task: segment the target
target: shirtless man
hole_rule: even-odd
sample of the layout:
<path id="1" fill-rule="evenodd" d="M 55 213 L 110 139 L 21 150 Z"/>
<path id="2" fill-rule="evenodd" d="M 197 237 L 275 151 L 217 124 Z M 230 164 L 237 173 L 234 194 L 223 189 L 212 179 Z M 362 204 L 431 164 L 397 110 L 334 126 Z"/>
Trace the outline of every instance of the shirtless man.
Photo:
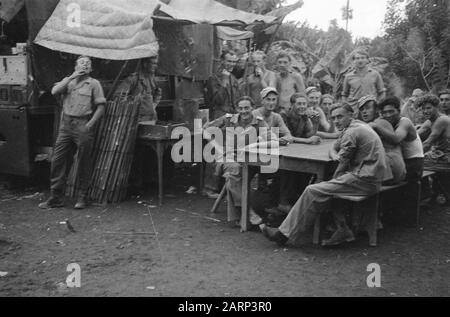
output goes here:
<path id="1" fill-rule="evenodd" d="M 448 116 L 450 116 L 450 90 L 447 89 L 440 92 L 439 93 L 440 102 L 441 102 L 440 106 L 440 110 L 445 114 Z"/>
<path id="2" fill-rule="evenodd" d="M 284 53 L 280 53 L 277 57 L 277 65 L 279 73 L 278 72 L 276 77 L 277 79 L 276 87 L 278 92 L 280 93 L 279 98 L 279 110 L 288 110 L 290 107 L 290 100 L 291 96 L 295 93 L 305 93 L 305 86 L 304 81 L 301 75 L 290 71 L 291 64 L 292 60 L 288 54 Z"/>
<path id="3" fill-rule="evenodd" d="M 423 143 L 423 146 L 425 154 L 424 169 L 428 171 L 433 171 L 437 173 L 436 179 L 440 189 L 446 197 L 448 203 L 450 200 L 450 183 L 449 179 L 450 167 L 450 117 L 439 112 L 440 99 L 433 95 L 427 95 L 417 99 L 417 106 L 423 109 L 424 116 L 427 120 L 418 132 L 420 136 L 429 135 Z"/>

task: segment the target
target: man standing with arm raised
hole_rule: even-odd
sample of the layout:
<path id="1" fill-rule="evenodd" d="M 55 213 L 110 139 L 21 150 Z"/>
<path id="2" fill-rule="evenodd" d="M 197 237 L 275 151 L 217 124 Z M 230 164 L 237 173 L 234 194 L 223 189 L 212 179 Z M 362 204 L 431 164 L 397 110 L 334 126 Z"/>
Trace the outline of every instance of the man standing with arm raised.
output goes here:
<path id="1" fill-rule="evenodd" d="M 84 209 L 86 205 L 87 192 L 90 185 L 92 170 L 92 160 L 91 155 L 94 138 L 94 127 L 104 114 L 106 101 L 103 90 L 98 80 L 91 78 L 90 74 L 92 71 L 92 63 L 90 57 L 82 56 L 77 59 L 74 73 L 60 82 L 55 84 L 52 90 L 52 95 L 62 95 L 63 99 L 63 104 L 62 117 L 58 135 L 54 149 L 51 166 L 51 197 L 45 202 L 40 204 L 38 208 L 45 209 L 62 207 L 64 204 L 63 199 L 67 176 L 70 170 L 73 152 L 76 148 L 79 164 L 78 174 L 79 182 L 78 199 L 74 209 Z"/>
<path id="2" fill-rule="evenodd" d="M 210 117 L 214 119 L 220 118 L 228 113 L 234 114 L 236 111 L 237 101 L 240 97 L 239 90 L 239 84 L 232 72 L 237 62 L 237 57 L 235 53 L 230 51 L 224 51 L 221 56 L 221 64 L 216 73 L 208 80 L 207 87 L 206 100 L 211 112 Z"/>
<path id="3" fill-rule="evenodd" d="M 251 97 L 255 102 L 255 104 L 260 105 L 262 100 L 260 94 L 263 89 L 276 86 L 276 77 L 275 73 L 267 69 L 265 64 L 266 56 L 264 52 L 260 51 L 255 51 L 257 52 L 252 53 L 252 59 L 254 66 L 254 72 L 248 76 L 244 83 L 244 88 L 245 94 Z"/>

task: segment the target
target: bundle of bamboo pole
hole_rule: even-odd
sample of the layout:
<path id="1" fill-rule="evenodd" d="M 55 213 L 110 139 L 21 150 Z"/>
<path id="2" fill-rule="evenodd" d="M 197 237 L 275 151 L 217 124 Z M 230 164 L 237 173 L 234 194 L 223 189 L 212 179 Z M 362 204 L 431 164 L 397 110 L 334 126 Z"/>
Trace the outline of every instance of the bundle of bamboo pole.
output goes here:
<path id="1" fill-rule="evenodd" d="M 126 197 L 129 177 L 133 160 L 135 144 L 137 133 L 140 102 L 140 95 L 126 98 L 119 96 L 113 100 L 108 102 L 105 114 L 98 129 L 94 143 L 92 156 L 94 160 L 94 166 L 91 185 L 89 193 L 89 198 L 93 201 L 100 203 L 116 203 L 122 201 Z M 77 164 L 74 164 L 71 172 L 68 191 L 69 195 L 73 197 L 76 193 L 77 182 L 76 178 Z"/>

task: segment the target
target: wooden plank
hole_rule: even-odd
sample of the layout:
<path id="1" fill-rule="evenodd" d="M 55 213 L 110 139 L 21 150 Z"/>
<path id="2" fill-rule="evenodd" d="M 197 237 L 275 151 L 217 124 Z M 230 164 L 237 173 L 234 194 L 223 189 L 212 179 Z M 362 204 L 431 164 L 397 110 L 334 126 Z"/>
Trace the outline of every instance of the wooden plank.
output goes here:
<path id="1" fill-rule="evenodd" d="M 431 171 L 424 171 L 422 177 L 423 178 L 432 176 L 436 174 L 435 172 Z"/>
<path id="2" fill-rule="evenodd" d="M 248 231 L 249 211 L 249 193 L 250 189 L 249 170 L 249 165 L 246 163 L 243 164 L 242 173 L 242 195 L 241 204 L 242 202 L 241 211 L 242 212 L 241 219 L 241 231 L 244 232 Z"/>

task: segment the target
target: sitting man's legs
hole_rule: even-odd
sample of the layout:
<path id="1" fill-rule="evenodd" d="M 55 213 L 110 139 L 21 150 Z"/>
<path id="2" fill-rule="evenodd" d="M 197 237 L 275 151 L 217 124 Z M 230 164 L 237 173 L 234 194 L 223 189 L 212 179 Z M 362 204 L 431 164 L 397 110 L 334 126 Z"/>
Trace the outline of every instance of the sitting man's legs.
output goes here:
<path id="1" fill-rule="evenodd" d="M 227 191 L 229 192 L 232 198 L 234 205 L 236 209 L 240 210 L 242 205 L 242 166 L 238 163 L 232 162 L 230 163 L 224 163 L 222 169 L 223 167 L 223 176 L 226 180 Z M 251 208 L 249 213 L 250 217 L 250 221 L 252 225 L 258 225 L 262 223 L 262 220 Z M 249 181 L 253 178 L 257 171 L 251 170 L 249 177 Z M 235 214 L 234 217 L 236 219 L 232 219 L 229 221 L 235 221 L 240 219 L 240 215 Z"/>
<path id="2" fill-rule="evenodd" d="M 436 172 L 436 175 L 432 177 L 433 181 L 433 187 L 432 185 L 433 195 L 433 199 L 436 199 L 439 193 L 443 194 L 445 196 L 447 203 L 449 203 L 450 197 L 450 189 L 449 191 L 450 182 L 448 179 L 450 172 L 450 153 L 442 156 L 438 158 L 433 157 L 433 153 L 432 152 L 425 154 L 424 165 L 425 171 L 431 171 Z"/>
<path id="3" fill-rule="evenodd" d="M 334 198 L 355 195 L 353 196 L 371 195 L 377 192 L 379 188 L 377 185 L 359 178 L 351 174 L 346 174 L 336 179 L 308 186 L 300 198 L 294 206 L 285 220 L 276 231 L 266 227 L 263 229 L 263 233 L 270 239 L 275 241 L 280 244 L 285 244 L 289 239 L 296 243 L 314 224 L 317 216 L 328 208 L 330 201 Z M 337 218 L 342 220 L 342 211 L 338 211 Z"/>
<path id="4" fill-rule="evenodd" d="M 278 209 L 283 212 L 286 207 L 291 207 L 285 212 L 288 213 L 292 207 L 292 203 L 297 201 L 305 189 L 309 185 L 311 178 L 310 174 L 290 172 L 291 171 L 282 171 L 281 175 L 280 188 L 280 203 Z"/>

